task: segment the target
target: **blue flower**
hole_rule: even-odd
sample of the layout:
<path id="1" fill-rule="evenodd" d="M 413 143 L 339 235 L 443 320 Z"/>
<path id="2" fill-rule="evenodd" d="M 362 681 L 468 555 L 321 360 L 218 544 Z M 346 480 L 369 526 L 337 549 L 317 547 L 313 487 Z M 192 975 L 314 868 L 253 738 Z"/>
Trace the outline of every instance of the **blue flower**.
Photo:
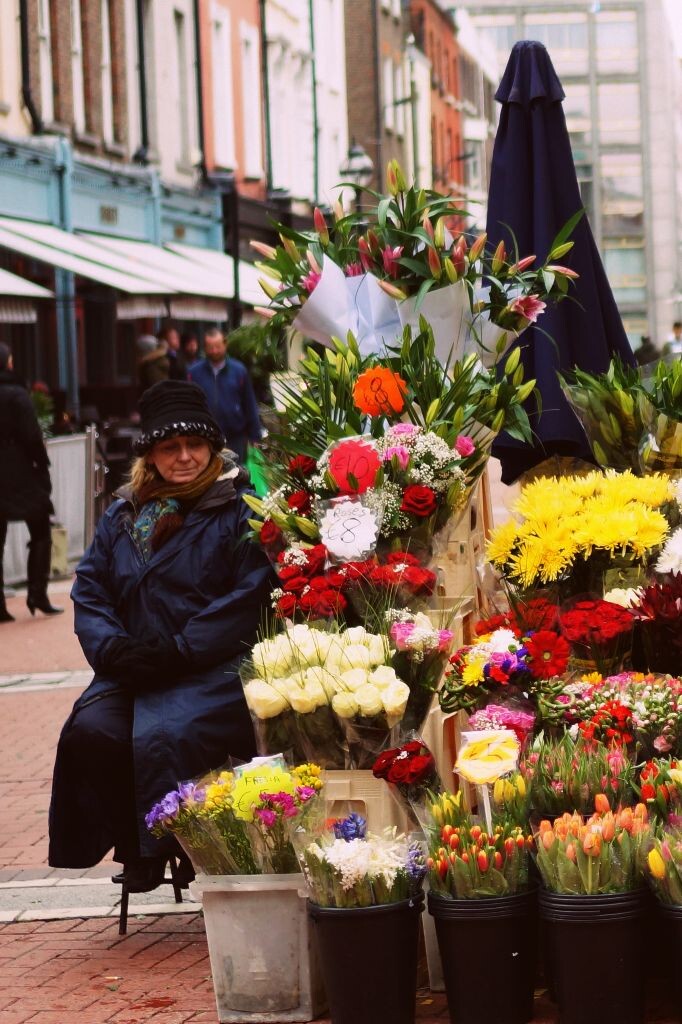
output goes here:
<path id="1" fill-rule="evenodd" d="M 354 812 L 344 819 L 336 822 L 333 825 L 335 837 L 349 842 L 354 839 L 365 839 L 367 832 L 367 821 L 360 815 Z"/>
<path id="2" fill-rule="evenodd" d="M 406 869 L 408 876 L 415 882 L 420 882 L 426 874 L 426 859 L 422 848 L 419 842 L 412 842 L 409 847 Z"/>

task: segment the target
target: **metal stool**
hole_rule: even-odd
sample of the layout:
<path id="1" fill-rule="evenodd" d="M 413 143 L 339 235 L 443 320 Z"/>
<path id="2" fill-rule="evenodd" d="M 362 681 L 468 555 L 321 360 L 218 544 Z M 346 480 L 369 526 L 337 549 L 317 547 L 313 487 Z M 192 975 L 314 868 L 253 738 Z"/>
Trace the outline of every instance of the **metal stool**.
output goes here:
<path id="1" fill-rule="evenodd" d="M 178 862 L 175 856 L 168 856 L 167 863 L 170 869 L 170 878 L 164 877 L 162 884 L 172 885 L 176 903 L 183 903 L 182 890 L 178 877 Z M 119 923 L 119 935 L 123 935 L 127 934 L 127 926 L 129 903 L 129 893 L 127 885 L 124 881 L 122 884 Z"/>

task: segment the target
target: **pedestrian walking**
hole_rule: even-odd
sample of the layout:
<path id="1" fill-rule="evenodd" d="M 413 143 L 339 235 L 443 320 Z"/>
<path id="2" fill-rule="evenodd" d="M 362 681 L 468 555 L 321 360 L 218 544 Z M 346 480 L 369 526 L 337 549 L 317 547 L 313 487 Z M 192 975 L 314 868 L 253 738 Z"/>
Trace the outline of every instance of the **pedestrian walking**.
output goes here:
<path id="1" fill-rule="evenodd" d="M 129 483 L 100 521 L 93 542 L 77 568 L 73 592 L 76 634 L 96 675 L 77 702 L 60 736 L 54 774 L 50 821 L 49 863 L 54 867 L 87 868 L 99 862 L 112 847 L 130 891 L 149 891 L 162 882 L 165 859 L 179 850 L 172 838 L 155 839 L 144 826 L 144 814 L 181 780 L 196 777 L 234 757 L 248 761 L 255 753 L 253 730 L 238 676 L 239 661 L 254 642 L 276 578 L 260 546 L 247 539 L 249 510 L 240 496 L 249 478 L 223 451 L 223 433 L 211 414 L 201 388 L 190 382 L 166 381 L 149 388 L 140 401 L 141 427 Z M 191 864 L 183 860 L 184 881 L 191 877 Z"/>
<path id="2" fill-rule="evenodd" d="M 184 357 L 187 368 L 191 368 L 193 364 L 199 361 L 201 357 L 200 352 L 199 341 L 196 332 L 189 331 L 182 334 L 181 339 L 181 350 Z"/>
<path id="3" fill-rule="evenodd" d="M 138 381 L 141 388 L 145 390 L 154 384 L 169 378 L 170 368 L 167 346 L 153 335 L 141 335 L 136 342 L 138 353 L 137 365 Z"/>
<path id="4" fill-rule="evenodd" d="M 172 326 L 166 326 L 159 333 L 159 340 L 166 345 L 167 355 L 169 362 L 169 379 L 186 381 L 188 377 L 186 361 L 181 346 L 180 335 L 177 329 Z"/>
<path id="5" fill-rule="evenodd" d="M 242 362 L 228 355 L 228 345 L 222 332 L 217 327 L 206 331 L 204 342 L 206 357 L 189 370 L 190 379 L 199 385 L 206 395 L 210 409 L 224 433 L 228 447 L 234 451 L 243 464 L 246 459 L 248 442 L 256 443 L 262 439 L 262 432 L 257 405 L 251 380 L 248 371 Z"/>
<path id="6" fill-rule="evenodd" d="M 663 351 L 664 357 L 682 357 L 682 322 L 676 320 L 672 326 L 672 330 L 666 340 Z"/>
<path id="7" fill-rule="evenodd" d="M 24 383 L 14 371 L 12 353 L 6 344 L 0 342 L 0 623 L 14 620 L 8 611 L 4 598 L 2 565 L 8 522 L 16 521 L 25 522 L 29 532 L 27 571 L 28 587 L 26 603 L 33 616 L 37 609 L 48 615 L 58 614 L 64 610 L 51 605 L 47 592 L 51 558 L 51 535 L 50 516 L 53 512 L 48 455 L 35 411 Z"/>

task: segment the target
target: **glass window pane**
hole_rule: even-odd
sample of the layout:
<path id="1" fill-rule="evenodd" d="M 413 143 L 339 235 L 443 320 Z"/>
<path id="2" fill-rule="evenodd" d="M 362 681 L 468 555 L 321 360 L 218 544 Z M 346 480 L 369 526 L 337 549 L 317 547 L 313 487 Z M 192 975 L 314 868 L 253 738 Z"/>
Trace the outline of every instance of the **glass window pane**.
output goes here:
<path id="1" fill-rule="evenodd" d="M 588 84 L 573 84 L 569 83 L 564 86 L 566 97 L 563 103 L 564 112 L 574 154 L 576 161 L 581 159 L 578 150 L 587 150 L 592 141 L 590 99 L 590 92 Z"/>
<path id="2" fill-rule="evenodd" d="M 601 144 L 636 144 L 640 142 L 641 134 L 639 88 L 638 83 L 603 83 L 598 86 L 599 127 Z"/>
<path id="3" fill-rule="evenodd" d="M 646 282 L 645 259 L 643 243 L 636 239 L 623 239 L 605 244 L 604 260 L 605 268 L 617 302 L 629 305 L 646 303 Z"/>
<path id="4" fill-rule="evenodd" d="M 601 154 L 601 181 L 602 231 L 604 235 L 642 234 L 643 230 L 643 214 L 644 210 L 643 195 L 642 164 L 641 155 L 635 154 Z"/>
<path id="5" fill-rule="evenodd" d="M 492 40 L 496 50 L 499 63 L 500 76 L 505 67 L 514 44 L 519 38 L 516 27 L 516 20 L 514 15 L 479 15 L 472 18 L 474 23 L 488 38 Z"/>
<path id="6" fill-rule="evenodd" d="M 638 46 L 636 13 L 623 11 L 602 12 L 597 13 L 596 22 L 597 68 L 600 74 L 632 74 L 638 72 Z"/>
<path id="7" fill-rule="evenodd" d="M 558 75 L 587 74 L 589 58 L 588 46 L 587 15 L 579 13 L 557 14 L 546 13 L 526 15 L 524 19 L 524 35 L 526 39 L 534 39 L 543 43 L 548 50 Z"/>
<path id="8" fill-rule="evenodd" d="M 643 337 L 648 335 L 649 331 L 648 326 L 648 322 L 643 312 L 634 312 L 622 317 L 623 326 L 633 351 L 639 348 Z"/>

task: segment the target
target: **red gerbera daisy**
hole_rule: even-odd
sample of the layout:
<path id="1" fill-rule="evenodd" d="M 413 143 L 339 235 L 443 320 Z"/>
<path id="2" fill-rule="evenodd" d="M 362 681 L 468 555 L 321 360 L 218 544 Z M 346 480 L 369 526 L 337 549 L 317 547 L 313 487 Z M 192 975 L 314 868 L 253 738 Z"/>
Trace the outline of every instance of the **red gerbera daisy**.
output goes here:
<path id="1" fill-rule="evenodd" d="M 525 645 L 529 655 L 531 671 L 535 679 L 548 679 L 561 674 L 566 670 L 570 651 L 570 647 L 565 638 L 549 630 L 540 630 L 526 640 Z"/>

